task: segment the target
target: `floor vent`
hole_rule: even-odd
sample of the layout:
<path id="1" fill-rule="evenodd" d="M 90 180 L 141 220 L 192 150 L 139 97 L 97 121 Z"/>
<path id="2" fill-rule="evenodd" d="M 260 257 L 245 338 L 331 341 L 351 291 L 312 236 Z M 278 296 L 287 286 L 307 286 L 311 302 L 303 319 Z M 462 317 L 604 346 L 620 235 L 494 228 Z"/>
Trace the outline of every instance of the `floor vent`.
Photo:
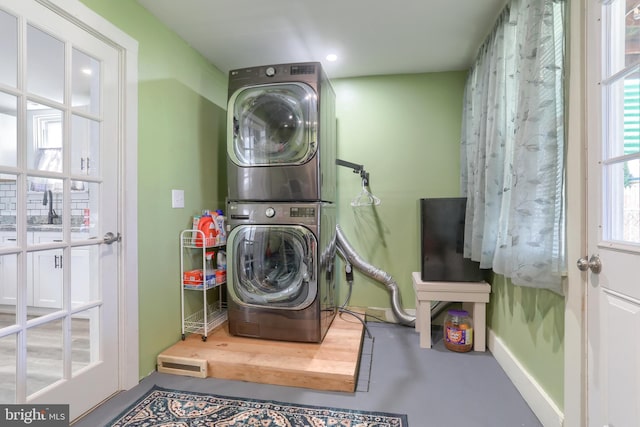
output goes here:
<path id="1" fill-rule="evenodd" d="M 201 359 L 185 358 L 163 355 L 159 355 L 157 360 L 158 366 L 158 372 L 194 377 L 203 378 L 207 378 L 207 360 Z"/>
<path id="2" fill-rule="evenodd" d="M 356 387 L 355 391 L 360 392 L 368 392 L 369 388 L 372 365 L 373 348 L 374 344 L 374 338 L 366 335 L 363 340 L 359 365 Z"/>

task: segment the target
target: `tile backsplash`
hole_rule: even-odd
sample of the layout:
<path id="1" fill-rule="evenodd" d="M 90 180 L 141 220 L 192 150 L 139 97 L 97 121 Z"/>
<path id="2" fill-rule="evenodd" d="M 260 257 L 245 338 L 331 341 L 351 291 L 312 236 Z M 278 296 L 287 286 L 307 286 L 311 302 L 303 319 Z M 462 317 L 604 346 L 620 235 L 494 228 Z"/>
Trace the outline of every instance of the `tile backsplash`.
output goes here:
<path id="1" fill-rule="evenodd" d="M 17 186 L 15 182 L 0 182 L 0 224 L 15 224 L 15 220 L 17 215 L 17 208 L 16 204 L 17 196 Z M 44 192 L 28 192 L 27 197 L 27 216 L 29 219 L 28 223 L 37 224 L 46 223 L 48 212 L 48 206 L 43 204 Z M 71 191 L 71 226 L 82 224 L 83 219 L 84 209 L 89 209 L 89 193 L 86 191 Z M 62 193 L 53 193 L 53 208 L 58 214 L 62 213 Z"/>

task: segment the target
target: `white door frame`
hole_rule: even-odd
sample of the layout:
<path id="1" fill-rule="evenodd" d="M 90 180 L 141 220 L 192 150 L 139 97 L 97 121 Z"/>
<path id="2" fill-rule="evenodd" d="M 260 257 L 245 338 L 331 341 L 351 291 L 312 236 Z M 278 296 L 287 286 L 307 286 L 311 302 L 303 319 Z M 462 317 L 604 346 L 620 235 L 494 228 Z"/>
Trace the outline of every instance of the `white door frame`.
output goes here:
<path id="1" fill-rule="evenodd" d="M 119 140 L 121 157 L 119 161 L 119 205 L 124 207 L 118 214 L 118 229 L 123 231 L 119 251 L 118 293 L 119 363 L 119 390 L 126 390 L 138 384 L 139 378 L 138 286 L 137 173 L 138 97 L 138 42 L 77 0 L 35 0 L 43 5 L 56 11 L 70 21 L 76 23 L 90 33 L 109 44 L 119 51 L 120 65 L 120 73 L 123 78 L 120 89 L 119 110 L 121 126 Z"/>
<path id="2" fill-rule="evenodd" d="M 586 412 L 587 383 L 586 378 L 586 302 L 587 274 L 578 270 L 574 262 L 587 253 L 586 198 L 586 92 L 585 88 L 586 48 L 586 2 L 567 2 L 569 20 L 567 45 L 568 73 L 566 81 L 568 85 L 567 101 L 568 109 L 567 182 L 567 233 L 568 279 L 565 290 L 564 385 L 564 426 L 585 426 L 587 421 Z"/>

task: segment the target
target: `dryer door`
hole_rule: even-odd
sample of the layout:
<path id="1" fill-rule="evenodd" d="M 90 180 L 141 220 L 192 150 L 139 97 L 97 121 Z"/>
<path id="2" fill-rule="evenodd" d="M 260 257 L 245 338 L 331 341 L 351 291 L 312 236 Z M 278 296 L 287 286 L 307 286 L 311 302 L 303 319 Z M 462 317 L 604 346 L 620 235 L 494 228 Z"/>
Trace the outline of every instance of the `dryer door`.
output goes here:
<path id="1" fill-rule="evenodd" d="M 295 310 L 306 308 L 315 300 L 317 293 L 317 280 L 316 265 L 317 241 L 310 229 L 299 226 L 244 225 L 235 228 L 229 235 L 227 245 L 229 263 L 227 267 L 229 296 L 239 305 L 264 307 Z"/>
<path id="2" fill-rule="evenodd" d="M 297 165 L 307 162 L 317 152 L 317 97 L 315 91 L 308 85 L 301 83 L 288 83 L 245 87 L 235 92 L 229 100 L 227 131 L 227 149 L 229 158 L 236 164 L 243 167 Z"/>

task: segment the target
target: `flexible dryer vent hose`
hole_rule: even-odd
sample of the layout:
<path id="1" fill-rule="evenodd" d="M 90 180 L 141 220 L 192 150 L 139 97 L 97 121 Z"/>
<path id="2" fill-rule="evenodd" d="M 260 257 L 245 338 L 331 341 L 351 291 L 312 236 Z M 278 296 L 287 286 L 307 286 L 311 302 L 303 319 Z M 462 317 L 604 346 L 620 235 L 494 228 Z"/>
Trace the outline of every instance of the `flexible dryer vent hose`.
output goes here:
<path id="1" fill-rule="evenodd" d="M 348 262 L 367 276 L 386 285 L 391 297 L 391 307 L 394 315 L 400 324 L 413 327 L 415 324 L 415 317 L 406 313 L 402 307 L 398 286 L 390 274 L 368 263 L 360 256 L 357 253 L 344 236 L 340 225 L 336 225 L 337 243 L 339 249 L 338 253 Z"/>

